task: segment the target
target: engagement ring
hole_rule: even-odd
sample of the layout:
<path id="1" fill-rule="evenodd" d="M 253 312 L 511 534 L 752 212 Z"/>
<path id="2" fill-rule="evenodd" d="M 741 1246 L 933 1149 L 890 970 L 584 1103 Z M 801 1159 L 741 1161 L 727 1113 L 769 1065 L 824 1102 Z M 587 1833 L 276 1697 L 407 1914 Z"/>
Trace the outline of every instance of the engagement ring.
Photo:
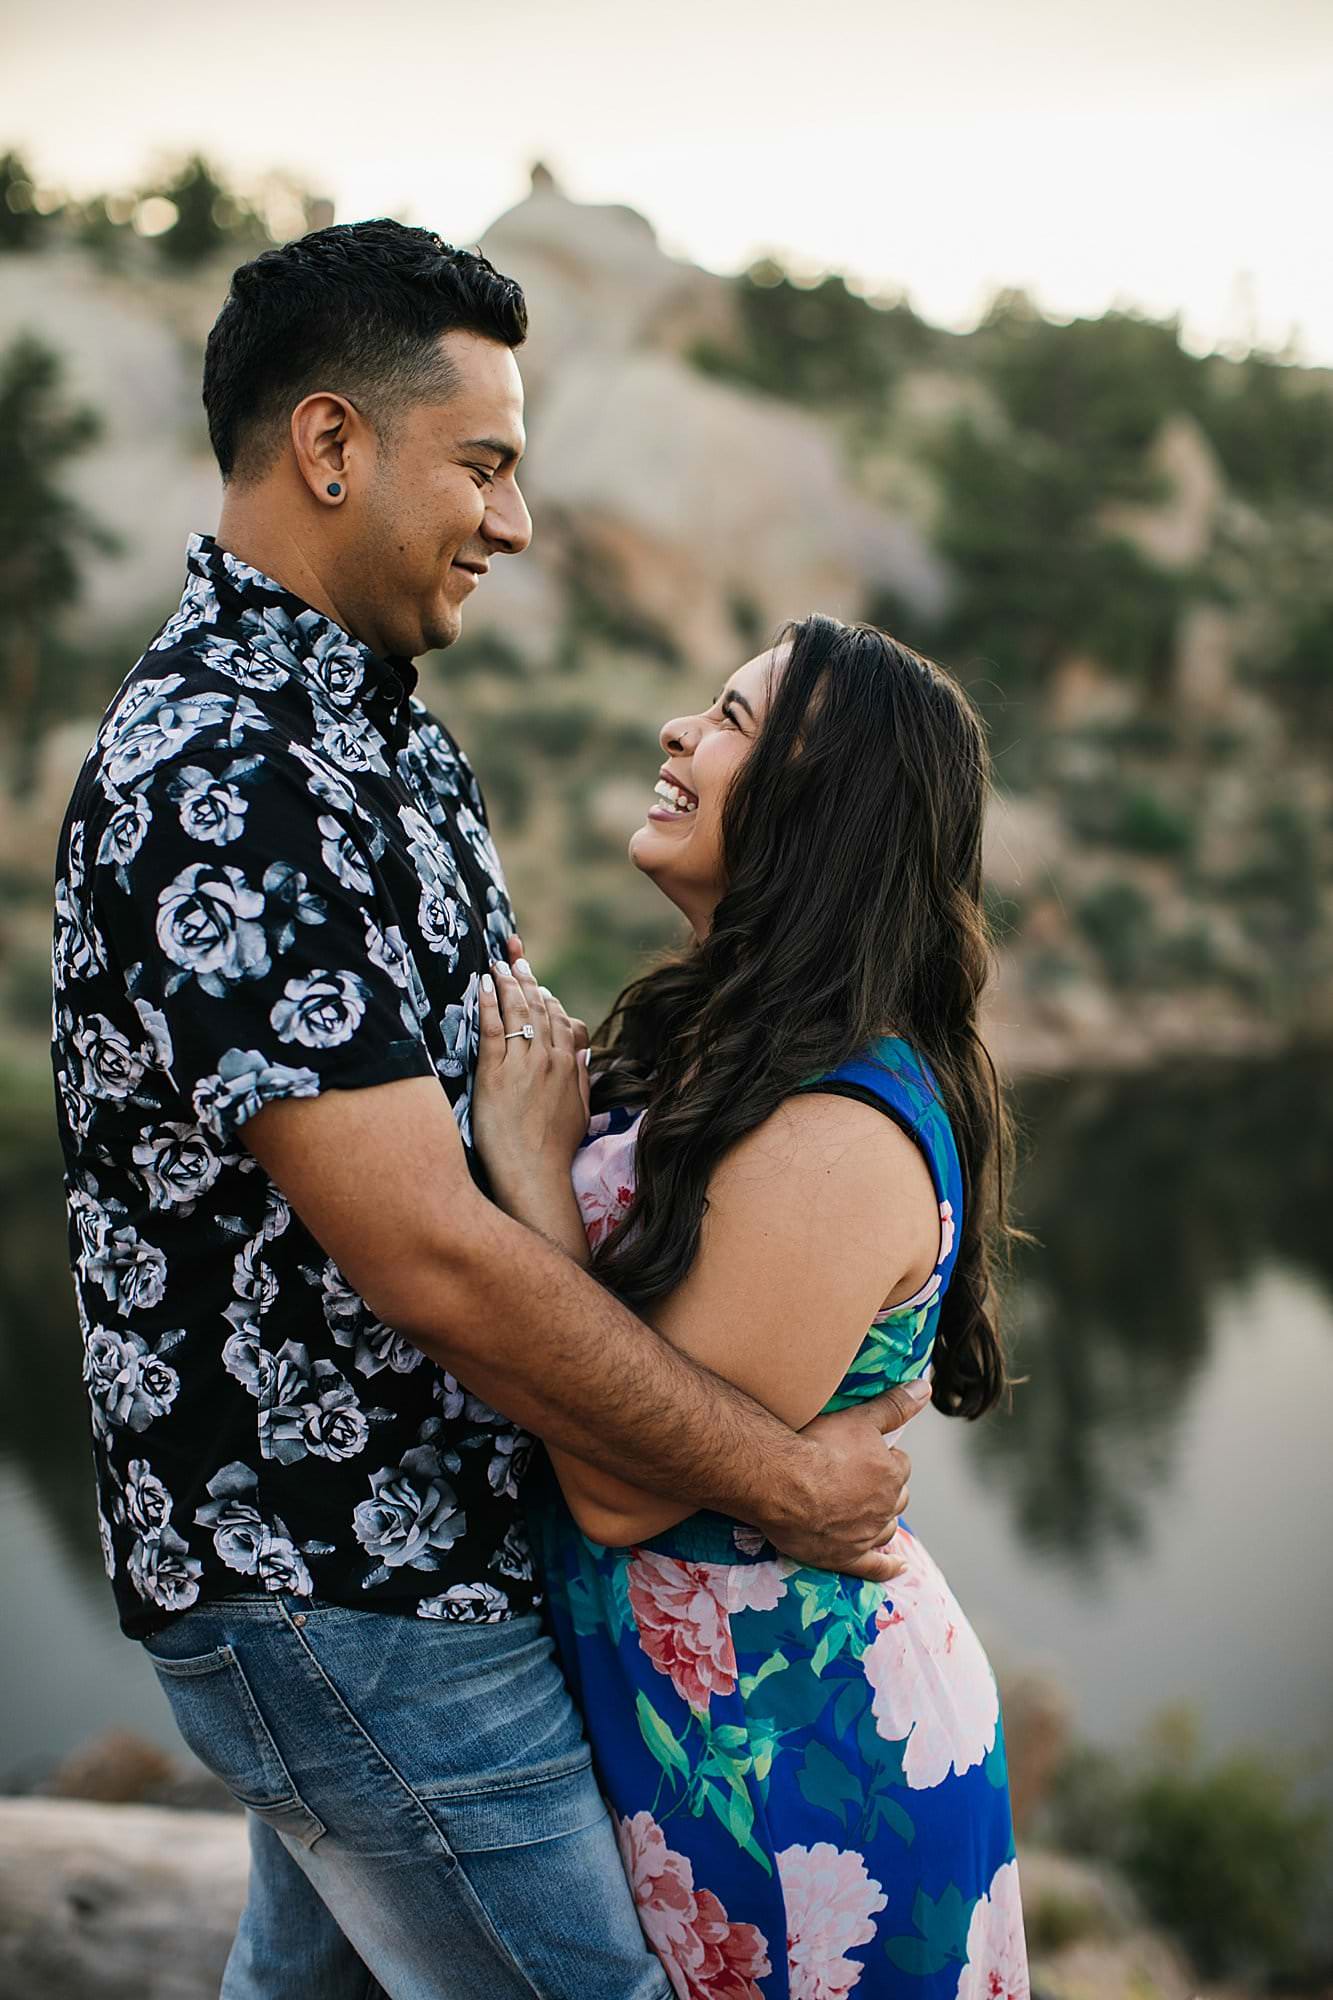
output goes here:
<path id="1" fill-rule="evenodd" d="M 529 1023 L 524 1025 L 520 1030 L 507 1031 L 504 1036 L 504 1040 L 520 1036 L 527 1040 L 533 1040 L 535 1031 L 533 1025 Z"/>

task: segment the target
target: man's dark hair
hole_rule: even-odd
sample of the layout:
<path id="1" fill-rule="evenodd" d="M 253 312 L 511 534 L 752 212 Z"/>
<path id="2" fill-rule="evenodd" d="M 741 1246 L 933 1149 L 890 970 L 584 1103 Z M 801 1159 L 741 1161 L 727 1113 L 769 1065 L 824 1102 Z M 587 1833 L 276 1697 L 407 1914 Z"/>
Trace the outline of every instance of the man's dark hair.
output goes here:
<path id="1" fill-rule="evenodd" d="M 456 249 L 428 230 L 382 219 L 331 226 L 263 253 L 234 273 L 229 295 L 208 337 L 202 389 L 211 440 L 224 480 L 261 475 L 277 453 L 291 411 L 305 396 L 322 389 L 348 396 L 383 436 L 396 408 L 413 402 L 448 398 L 455 376 L 436 345 L 441 334 L 460 329 L 516 348 L 527 336 L 527 310 L 522 289 L 477 252 Z"/>

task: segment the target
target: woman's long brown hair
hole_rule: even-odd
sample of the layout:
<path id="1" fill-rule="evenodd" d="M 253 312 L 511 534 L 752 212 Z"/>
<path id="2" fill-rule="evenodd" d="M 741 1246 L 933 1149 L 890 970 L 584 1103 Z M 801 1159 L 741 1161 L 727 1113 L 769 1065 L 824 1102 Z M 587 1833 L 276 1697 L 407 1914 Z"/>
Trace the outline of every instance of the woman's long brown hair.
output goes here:
<path id="1" fill-rule="evenodd" d="M 721 1157 L 799 1087 L 890 1033 L 903 1037 L 930 1062 L 953 1128 L 963 1168 L 963 1213 L 955 1266 L 941 1306 L 934 1354 L 933 1403 L 947 1413 L 976 1418 L 996 1402 L 1006 1384 L 992 1267 L 1009 1234 L 1004 1206 L 1011 1131 L 995 1070 L 978 1032 L 978 1004 L 993 958 L 982 902 L 981 846 L 990 765 L 982 723 L 957 681 L 883 632 L 817 615 L 788 627 L 778 644 L 790 648 L 753 747 L 730 786 L 722 813 L 723 893 L 708 934 L 626 986 L 593 1041 L 594 1107 L 641 1105 L 634 1204 L 592 1260 L 594 1276 L 639 1310 L 679 1285 L 697 1254 L 710 1177 Z"/>

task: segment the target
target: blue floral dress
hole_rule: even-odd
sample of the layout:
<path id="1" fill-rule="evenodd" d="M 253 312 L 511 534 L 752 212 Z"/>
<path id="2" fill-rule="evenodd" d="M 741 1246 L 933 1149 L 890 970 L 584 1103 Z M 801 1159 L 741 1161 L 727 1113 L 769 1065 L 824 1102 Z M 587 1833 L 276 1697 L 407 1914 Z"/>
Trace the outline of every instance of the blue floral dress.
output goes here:
<path id="1" fill-rule="evenodd" d="M 1029 1991 L 1002 1728 L 994 1676 L 976 1636 L 919 1538 L 901 1530 L 906 1572 L 886 1586 L 792 1565 L 752 1528 L 702 1512 L 638 1547 L 605 1549 L 581 1534 L 558 1495 L 548 1492 L 532 1508 L 560 1654 L 583 1713 L 644 1929 L 682 2000 L 831 2000 L 857 1989 L 857 2000 L 1015 2000 Z M 918 1296 L 877 1315 L 828 1409 L 839 1409 L 925 1372 L 955 1253 L 963 1187 L 953 1134 L 927 1066 L 904 1041 L 889 1038 L 809 1087 L 866 1098 L 913 1134 L 931 1167 L 942 1217 L 938 1268 Z M 636 1114 L 617 1110 L 594 1117 L 573 1173 L 591 1243 L 601 1241 L 632 1199 Z"/>

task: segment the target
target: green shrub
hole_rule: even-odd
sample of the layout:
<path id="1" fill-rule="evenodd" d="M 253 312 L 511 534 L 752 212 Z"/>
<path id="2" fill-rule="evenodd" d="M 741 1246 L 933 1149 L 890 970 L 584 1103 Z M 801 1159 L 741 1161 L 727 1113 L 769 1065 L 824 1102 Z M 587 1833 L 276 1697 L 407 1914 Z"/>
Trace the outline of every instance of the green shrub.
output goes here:
<path id="1" fill-rule="evenodd" d="M 1292 1778 L 1256 1757 L 1239 1753 L 1208 1767 L 1199 1762 L 1193 1712 L 1186 1708 L 1164 1712 L 1143 1751 L 1122 1760 L 1085 1744 L 1070 1753 L 1053 1787 L 1042 1837 L 1063 1850 L 1108 1862 L 1128 1878 L 1149 1917 L 1173 1933 L 1207 1976 L 1248 1974 L 1269 1977 L 1308 1970 L 1309 1928 L 1328 1861 L 1328 1821 L 1322 1809 L 1296 1802 Z"/>
<path id="2" fill-rule="evenodd" d="M 840 275 L 828 275 L 811 284 L 796 282 L 779 266 L 766 259 L 734 282 L 739 335 L 737 342 L 724 346 L 708 339 L 695 344 L 688 357 L 700 372 L 788 400 L 817 405 L 881 405 L 905 362 L 927 359 L 949 340 L 920 319 L 905 302 L 878 304 L 854 292 Z"/>
<path id="3" fill-rule="evenodd" d="M 1107 494 L 1092 484 L 1083 451 L 1032 428 L 997 437 L 964 415 L 937 436 L 927 455 L 942 488 L 938 547 L 956 577 L 956 596 L 937 638 L 941 655 L 973 682 L 980 661 L 1002 690 L 1011 695 L 1042 686 L 1072 652 L 1087 652 L 1116 674 L 1151 689 L 1163 684 L 1173 659 L 1177 622 L 1189 585 L 1184 577 L 1158 568 L 1128 542 L 1105 535 L 1097 516 L 1104 498 L 1137 495 L 1137 484 L 1127 476 Z"/>
<path id="4" fill-rule="evenodd" d="M 1162 939 L 1156 953 L 1158 969 L 1168 981 L 1184 984 L 1202 983 L 1225 974 L 1226 969 L 1219 955 L 1213 934 L 1206 923 L 1200 922 Z"/>
<path id="5" fill-rule="evenodd" d="M 1043 1828 L 1043 1837 L 1069 1854 L 1113 1861 L 1118 1860 L 1128 1794 L 1128 1777 L 1118 1762 L 1102 1749 L 1079 1743 L 1070 1750 L 1055 1778 L 1046 1810 L 1048 1823 Z"/>
<path id="6" fill-rule="evenodd" d="M 0 251 L 20 251 L 39 247 L 45 218 L 35 207 L 36 190 L 33 177 L 21 157 L 11 150 L 0 157 Z"/>
<path id="7" fill-rule="evenodd" d="M 1030 1905 L 1024 1900 L 1024 1931 L 1029 1951 L 1035 1955 L 1054 1954 L 1073 1944 L 1102 1935 L 1107 1927 L 1104 1912 L 1095 1902 L 1074 1895 L 1051 1891 Z"/>
<path id="8" fill-rule="evenodd" d="M 1154 759 L 1168 758 L 1179 748 L 1179 731 L 1173 723 L 1160 715 L 1137 712 L 1118 720 L 1088 725 L 1076 733 L 1079 738 L 1118 756 L 1137 756 Z"/>
<path id="9" fill-rule="evenodd" d="M 1326 509 L 1333 505 L 1333 398 L 1325 381 L 1304 375 L 1270 357 L 1255 354 L 1236 364 L 1215 360 L 1202 366 L 1195 409 L 1229 480 L 1247 499 L 1262 506 L 1301 503 Z"/>
<path id="10" fill-rule="evenodd" d="M 5 1016 L 19 1028 L 34 1031 L 49 1030 L 52 1010 L 51 968 L 49 952 L 25 950 L 14 957 L 8 971 Z"/>
<path id="11" fill-rule="evenodd" d="M 1203 1972 L 1211 1976 L 1243 1970 L 1285 1971 L 1300 1960 L 1305 1924 L 1323 1873 L 1328 1825 L 1322 1811 L 1294 1804 L 1288 1779 L 1256 1759 L 1238 1755 L 1206 1771 L 1189 1766 L 1157 1773 L 1136 1784 L 1127 1801 L 1123 1864 L 1150 1914 L 1176 1932 Z"/>
<path id="12" fill-rule="evenodd" d="M 1104 491 L 1113 481 L 1125 494 L 1127 481 L 1148 497 L 1143 457 L 1168 415 L 1189 405 L 1201 365 L 1180 346 L 1178 325 L 1117 311 L 1060 325 L 1042 318 L 1021 302 L 994 311 L 973 345 L 981 370 L 1015 425 L 1078 452 L 1084 458 L 1087 487 Z"/>
<path id="13" fill-rule="evenodd" d="M 1242 918 L 1254 934 L 1279 942 L 1282 937 L 1308 938 L 1314 931 L 1320 915 L 1321 871 L 1318 838 L 1307 814 L 1295 801 L 1272 801 L 1264 808 L 1255 831 L 1255 844 L 1244 866 L 1230 878 L 1227 887 L 1246 906 Z"/>
<path id="14" fill-rule="evenodd" d="M 1111 836 L 1117 844 L 1133 852 L 1157 856 L 1184 856 L 1194 845 L 1194 827 L 1184 810 L 1146 787 L 1136 787 L 1124 793 Z"/>
<path id="15" fill-rule="evenodd" d="M 600 642 L 627 652 L 636 653 L 673 667 L 682 664 L 682 651 L 673 633 L 650 614 L 630 602 L 628 598 L 609 583 L 597 562 L 582 554 L 572 561 L 566 578 L 565 617 L 558 648 L 557 668 L 568 673 L 581 669 L 583 645 Z"/>
<path id="16" fill-rule="evenodd" d="M 1279 638 L 1272 654 L 1263 660 L 1252 675 L 1271 691 L 1306 732 L 1313 730 L 1325 736 L 1333 732 L 1333 594 L 1298 606 L 1285 635 Z"/>
<path id="17" fill-rule="evenodd" d="M 447 684 L 456 684 L 465 679 L 481 679 L 515 681 L 523 679 L 527 671 L 524 659 L 515 646 L 499 632 L 484 630 L 474 636 L 464 636 L 439 663 Z"/>
<path id="18" fill-rule="evenodd" d="M 1111 983 L 1122 988 L 1131 985 L 1148 971 L 1152 954 L 1154 925 L 1150 900 L 1133 884 L 1122 880 L 1104 883 L 1081 902 L 1076 913 L 1081 930 L 1098 952 Z"/>
<path id="19" fill-rule="evenodd" d="M 605 1015 L 617 992 L 644 966 L 650 954 L 660 950 L 677 936 L 681 923 L 673 912 L 649 913 L 631 919 L 611 905 L 587 899 L 576 907 L 564 943 L 543 974 L 569 1011 L 586 1018 L 594 1029 Z"/>
<path id="20" fill-rule="evenodd" d="M 69 400 L 62 357 L 31 334 L 20 334 L 0 357 L 0 551 L 0 721 L 10 742 L 28 753 L 41 722 L 69 698 L 69 687 L 56 683 L 53 608 L 75 604 L 81 594 L 89 555 L 117 551 L 120 541 L 68 493 L 64 468 L 95 445 L 103 428 L 97 411 Z"/>
<path id="21" fill-rule="evenodd" d="M 756 652 L 760 649 L 766 636 L 762 613 L 756 600 L 747 591 L 735 590 L 730 595 L 728 605 L 733 625 L 743 645 Z"/>
<path id="22" fill-rule="evenodd" d="M 598 710 L 585 703 L 531 704 L 516 712 L 508 726 L 516 739 L 536 749 L 551 760 L 566 761 L 586 748 L 595 736 L 598 722 Z"/>
<path id="23" fill-rule="evenodd" d="M 515 747 L 512 726 L 488 716 L 476 720 L 469 731 L 471 759 L 491 812 L 499 823 L 499 834 L 506 836 L 521 829 L 528 819 L 532 794 L 531 780 Z"/>

